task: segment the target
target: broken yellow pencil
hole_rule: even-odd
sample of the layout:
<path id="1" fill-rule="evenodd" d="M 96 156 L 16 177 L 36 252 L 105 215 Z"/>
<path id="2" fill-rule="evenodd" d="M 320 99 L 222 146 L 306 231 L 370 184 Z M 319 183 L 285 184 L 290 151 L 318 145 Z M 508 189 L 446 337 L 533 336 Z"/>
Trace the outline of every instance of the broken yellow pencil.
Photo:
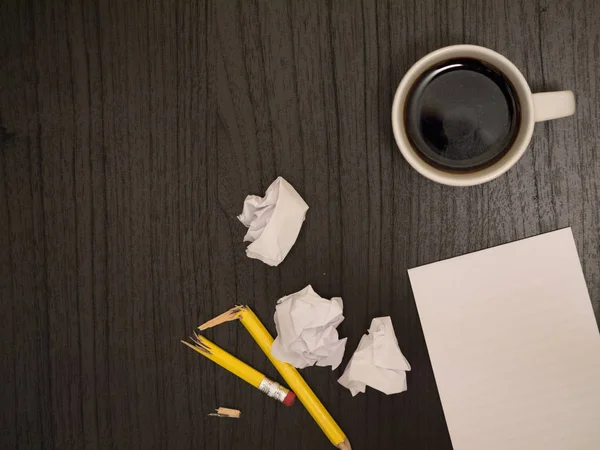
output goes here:
<path id="1" fill-rule="evenodd" d="M 270 350 L 273 343 L 273 338 L 251 309 L 247 306 L 239 307 L 236 315 L 281 375 L 331 442 L 341 450 L 351 450 L 350 444 L 346 436 L 320 401 L 302 377 L 294 367 L 287 363 L 282 362 L 273 357 Z"/>
<path id="2" fill-rule="evenodd" d="M 258 371 L 219 347 L 204 337 L 195 333 L 190 338 L 193 342 L 180 341 L 184 344 L 257 388 L 269 396 L 276 399 L 287 406 L 291 406 L 296 398 L 295 394 L 278 383 L 270 379 Z"/>

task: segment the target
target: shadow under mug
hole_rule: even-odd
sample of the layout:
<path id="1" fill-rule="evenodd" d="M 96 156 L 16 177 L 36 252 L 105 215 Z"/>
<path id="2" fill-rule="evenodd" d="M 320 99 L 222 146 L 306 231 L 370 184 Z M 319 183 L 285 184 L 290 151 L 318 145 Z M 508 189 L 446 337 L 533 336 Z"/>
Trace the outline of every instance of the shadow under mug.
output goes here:
<path id="1" fill-rule="evenodd" d="M 575 113 L 575 99 L 572 91 L 561 91 L 532 94 L 530 87 L 522 74 L 512 62 L 500 54 L 484 47 L 472 45 L 455 45 L 439 49 L 423 57 L 410 68 L 401 81 L 394 98 L 392 110 L 392 127 L 397 144 L 405 159 L 413 168 L 426 177 L 439 183 L 455 186 L 470 186 L 484 183 L 501 175 L 511 168 L 522 156 L 531 140 L 535 122 L 570 116 Z M 451 172 L 431 165 L 423 159 L 410 143 L 405 127 L 404 116 L 406 100 L 414 84 L 425 71 L 444 61 L 456 58 L 474 58 L 490 64 L 503 74 L 512 84 L 520 107 L 520 117 L 519 130 L 510 147 L 499 160 L 486 167 L 470 172 Z"/>

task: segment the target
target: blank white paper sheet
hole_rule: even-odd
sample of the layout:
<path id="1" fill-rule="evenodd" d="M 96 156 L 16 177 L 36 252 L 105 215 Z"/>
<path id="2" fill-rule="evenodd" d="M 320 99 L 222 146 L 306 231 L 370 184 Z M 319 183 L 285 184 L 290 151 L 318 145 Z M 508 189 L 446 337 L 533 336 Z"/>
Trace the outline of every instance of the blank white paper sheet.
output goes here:
<path id="1" fill-rule="evenodd" d="M 572 233 L 569 228 L 409 270 L 409 276 L 454 450 L 600 450 L 600 337 Z"/>

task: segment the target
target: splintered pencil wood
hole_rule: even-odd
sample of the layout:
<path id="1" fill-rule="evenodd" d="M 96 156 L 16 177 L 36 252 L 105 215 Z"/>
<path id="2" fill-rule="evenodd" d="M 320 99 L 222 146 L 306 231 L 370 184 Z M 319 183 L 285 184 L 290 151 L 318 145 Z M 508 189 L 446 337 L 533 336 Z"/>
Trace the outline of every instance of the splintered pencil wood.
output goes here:
<path id="1" fill-rule="evenodd" d="M 241 306 L 237 306 L 204 323 L 197 328 L 201 331 L 208 329 L 226 322 L 231 321 L 238 319 L 239 314 L 241 310 Z"/>

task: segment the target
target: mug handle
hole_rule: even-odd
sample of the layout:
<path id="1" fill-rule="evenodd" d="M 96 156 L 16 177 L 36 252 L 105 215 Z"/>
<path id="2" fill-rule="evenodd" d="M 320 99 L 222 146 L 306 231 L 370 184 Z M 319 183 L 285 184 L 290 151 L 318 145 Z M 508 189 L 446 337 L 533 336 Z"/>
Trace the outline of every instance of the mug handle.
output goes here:
<path id="1" fill-rule="evenodd" d="M 532 94 L 533 101 L 534 117 L 535 122 L 539 122 L 573 115 L 575 111 L 575 100 L 573 92 L 568 90 L 563 91 L 536 93 Z"/>

